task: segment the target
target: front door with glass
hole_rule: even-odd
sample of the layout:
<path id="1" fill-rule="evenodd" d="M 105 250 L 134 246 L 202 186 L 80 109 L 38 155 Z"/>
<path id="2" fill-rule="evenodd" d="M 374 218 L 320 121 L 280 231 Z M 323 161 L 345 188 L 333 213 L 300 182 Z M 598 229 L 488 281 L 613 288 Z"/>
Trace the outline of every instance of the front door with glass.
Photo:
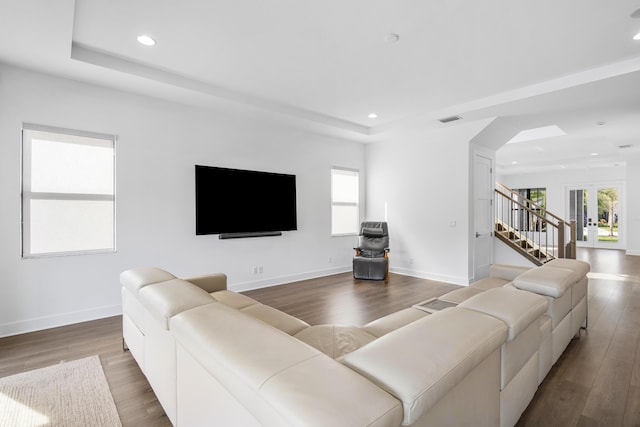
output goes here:
<path id="1" fill-rule="evenodd" d="M 622 234 L 621 185 L 589 185 L 572 187 L 568 188 L 568 214 L 570 220 L 576 220 L 577 245 L 584 247 L 615 248 L 621 248 Z"/>

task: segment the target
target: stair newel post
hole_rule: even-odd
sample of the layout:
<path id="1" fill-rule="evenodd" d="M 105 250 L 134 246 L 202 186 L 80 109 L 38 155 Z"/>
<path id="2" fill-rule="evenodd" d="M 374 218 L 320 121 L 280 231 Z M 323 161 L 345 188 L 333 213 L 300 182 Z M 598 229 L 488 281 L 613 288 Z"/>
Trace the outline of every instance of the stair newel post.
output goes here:
<path id="1" fill-rule="evenodd" d="M 569 241 L 570 249 L 570 258 L 575 259 L 576 259 L 577 254 L 576 253 L 577 233 L 576 224 L 576 220 L 571 220 L 570 223 L 570 243 Z"/>
<path id="2" fill-rule="evenodd" d="M 565 222 L 559 219 L 558 224 L 558 258 L 565 258 Z"/>

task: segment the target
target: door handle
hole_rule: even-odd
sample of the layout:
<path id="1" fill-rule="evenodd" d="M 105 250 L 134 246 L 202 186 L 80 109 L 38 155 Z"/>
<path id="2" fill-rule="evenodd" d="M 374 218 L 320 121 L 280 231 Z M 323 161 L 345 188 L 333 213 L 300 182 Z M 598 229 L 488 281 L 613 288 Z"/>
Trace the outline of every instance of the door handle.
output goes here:
<path id="1" fill-rule="evenodd" d="M 481 236 L 490 236 L 491 234 L 492 233 L 487 233 L 481 234 L 483 233 L 476 232 L 475 235 L 476 239 L 477 238 Z"/>

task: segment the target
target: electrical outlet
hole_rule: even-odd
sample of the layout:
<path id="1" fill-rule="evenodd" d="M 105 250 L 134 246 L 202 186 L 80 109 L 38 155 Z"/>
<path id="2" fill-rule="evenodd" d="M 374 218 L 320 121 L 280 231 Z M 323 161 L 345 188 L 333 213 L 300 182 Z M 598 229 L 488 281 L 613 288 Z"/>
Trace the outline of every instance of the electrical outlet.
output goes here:
<path id="1" fill-rule="evenodd" d="M 328 263 L 331 263 L 332 262 L 332 258 L 330 257 L 328 257 Z"/>
<path id="2" fill-rule="evenodd" d="M 258 274 L 263 274 L 263 266 L 259 266 L 258 269 Z"/>
<path id="3" fill-rule="evenodd" d="M 257 275 L 258 273 L 258 267 L 256 266 L 255 265 L 252 269 L 252 271 L 253 275 Z"/>

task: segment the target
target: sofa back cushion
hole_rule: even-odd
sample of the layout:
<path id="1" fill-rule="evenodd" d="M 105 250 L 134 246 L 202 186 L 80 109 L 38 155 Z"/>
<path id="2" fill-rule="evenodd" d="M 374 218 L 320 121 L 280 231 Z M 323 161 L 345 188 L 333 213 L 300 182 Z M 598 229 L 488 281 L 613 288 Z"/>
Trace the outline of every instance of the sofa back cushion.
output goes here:
<path id="1" fill-rule="evenodd" d="M 203 305 L 216 303 L 215 299 L 208 293 L 200 288 L 190 283 L 180 279 L 175 279 L 146 286 L 139 291 L 138 297 L 141 303 L 154 318 L 161 324 L 164 329 L 169 329 L 169 319 L 179 313 Z"/>
<path id="2" fill-rule="evenodd" d="M 368 380 L 308 345 L 261 321 L 223 304 L 210 304 L 181 313 L 171 319 L 171 330 L 179 344 L 188 352 L 238 400 L 260 421 L 269 421 L 262 418 L 266 414 L 278 414 L 284 425 L 327 426 L 398 426 L 402 417 L 402 406 L 398 400 Z"/>
<path id="3" fill-rule="evenodd" d="M 571 270 L 575 273 L 575 277 L 574 281 L 577 281 L 588 274 L 591 268 L 590 264 L 584 261 L 572 259 L 563 258 L 559 258 L 548 262 L 543 265 L 546 267 L 563 268 Z"/>
<path id="4" fill-rule="evenodd" d="M 166 281 L 176 279 L 176 277 L 170 273 L 157 267 L 139 267 L 123 271 L 120 275 L 120 281 L 123 286 L 137 296 L 140 289 L 150 284 L 152 284 Z"/>
<path id="5" fill-rule="evenodd" d="M 516 288 L 555 298 L 561 298 L 571 287 L 576 280 L 577 276 L 573 271 L 565 268 L 547 267 L 544 266 L 526 271 L 513 280 L 513 284 Z"/>
<path id="6" fill-rule="evenodd" d="M 540 295 L 522 290 L 506 288 L 495 288 L 484 292 L 460 303 L 459 307 L 477 311 L 494 317 L 504 322 L 508 329 L 507 341 L 512 341 L 533 322 L 538 322 L 539 317 L 547 311 L 548 306 L 548 302 L 546 298 Z"/>
<path id="7" fill-rule="evenodd" d="M 385 335 L 344 357 L 342 361 L 345 365 L 364 375 L 402 401 L 403 409 L 403 425 L 410 425 L 414 423 L 443 397 L 471 371 L 504 343 L 507 335 L 507 328 L 503 322 L 490 316 L 459 308 L 449 308 L 413 322 Z M 498 393 L 498 389 L 486 392 Z"/>

